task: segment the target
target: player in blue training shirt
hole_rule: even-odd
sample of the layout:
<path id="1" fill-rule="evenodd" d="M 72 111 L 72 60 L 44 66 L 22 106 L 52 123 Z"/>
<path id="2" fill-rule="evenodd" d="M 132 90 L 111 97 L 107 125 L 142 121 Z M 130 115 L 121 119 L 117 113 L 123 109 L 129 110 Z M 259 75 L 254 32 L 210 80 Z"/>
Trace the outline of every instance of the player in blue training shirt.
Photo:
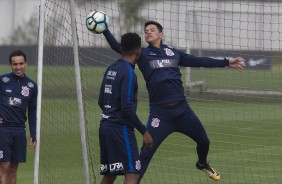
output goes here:
<path id="1" fill-rule="evenodd" d="M 11 53 L 9 57 L 12 72 L 0 76 L 0 184 L 16 184 L 16 176 L 19 163 L 26 162 L 26 148 L 27 142 L 26 138 L 25 123 L 28 117 L 30 133 L 31 138 L 29 144 L 31 148 L 34 148 L 36 144 L 36 117 L 37 95 L 37 84 L 25 75 L 25 70 L 27 66 L 26 56 L 25 53 L 20 50 L 16 50 Z"/>
<path id="2" fill-rule="evenodd" d="M 137 92 L 138 88 L 137 83 L 137 78 L 134 70 L 137 59 L 139 58 L 141 45 L 141 39 L 137 33 L 125 33 L 121 39 L 121 59 L 119 59 L 107 68 L 101 85 L 98 104 L 102 110 L 102 117 L 99 130 L 100 152 L 100 171 L 103 176 L 101 184 L 112 184 L 118 175 L 124 175 L 125 179 L 124 184 L 136 184 L 139 172 L 142 167 L 139 158 L 139 153 L 136 138 L 134 132 L 135 127 L 143 136 L 143 138 L 146 149 L 151 150 L 153 142 L 152 138 L 144 126 L 136 115 L 137 101 Z"/>
<path id="3" fill-rule="evenodd" d="M 181 75 L 179 66 L 190 67 L 230 67 L 239 70 L 245 69 L 245 64 L 243 58 L 216 59 L 205 57 L 198 57 L 184 53 L 176 49 L 167 46 L 162 43 L 163 33 L 163 27 L 158 23 L 154 21 L 150 21 L 145 23 L 144 29 L 145 33 L 145 39 L 149 46 L 141 49 L 141 54 L 137 62 L 138 65 L 144 77 L 149 95 L 149 100 L 150 110 L 147 124 L 147 128 L 154 141 L 154 145 L 152 149 L 148 149 L 144 146 L 142 146 L 140 157 L 142 165 L 139 180 L 140 181 L 144 174 L 155 152 L 159 146 L 167 136 L 174 132 L 179 132 L 184 134 L 193 139 L 197 145 L 197 150 L 198 160 L 196 164 L 197 169 L 205 172 L 212 180 L 220 180 L 220 175 L 215 169 L 211 167 L 207 161 L 207 157 L 209 149 L 210 142 L 205 130 L 201 122 L 188 104 L 185 97 L 181 79 Z M 120 53 L 120 44 L 116 40 L 109 30 L 107 30 L 103 33 L 112 49 L 119 53 Z"/>

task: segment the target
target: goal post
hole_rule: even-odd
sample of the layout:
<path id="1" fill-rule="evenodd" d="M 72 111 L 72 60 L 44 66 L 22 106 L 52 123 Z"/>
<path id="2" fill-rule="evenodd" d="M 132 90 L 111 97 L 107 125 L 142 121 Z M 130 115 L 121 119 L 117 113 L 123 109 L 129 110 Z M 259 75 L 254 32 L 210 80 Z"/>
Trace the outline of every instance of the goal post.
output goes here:
<path id="1" fill-rule="evenodd" d="M 37 59 L 38 57 L 37 78 L 38 91 L 37 104 L 37 112 L 36 119 L 37 125 L 36 124 L 37 139 L 37 144 L 35 148 L 34 168 L 34 177 L 33 184 L 38 184 L 39 182 L 39 172 L 40 144 L 41 123 L 41 119 L 42 91 L 42 87 L 43 67 L 43 56 L 44 36 L 44 25 L 45 5 L 45 0 L 40 0 L 40 8 L 38 34 L 38 52 Z"/>
<path id="2" fill-rule="evenodd" d="M 50 29 L 56 29 L 59 27 L 53 27 L 56 25 L 60 25 L 62 29 L 67 25 L 56 22 L 49 21 L 45 27 L 46 22 L 45 11 L 45 4 L 48 9 L 48 4 L 54 6 L 53 2 L 48 2 L 44 0 L 41 0 L 40 5 L 39 33 L 39 34 L 38 49 L 38 79 L 39 93 L 38 98 L 37 131 L 38 145 L 36 149 L 34 171 L 34 184 L 48 182 L 40 179 L 39 175 L 44 176 L 40 170 L 42 171 L 44 167 L 49 164 L 46 160 L 44 164 L 44 157 L 41 167 L 39 165 L 40 155 L 40 151 L 44 153 L 43 149 L 40 149 L 41 140 L 41 115 L 42 87 L 42 78 L 43 72 L 42 68 L 43 64 L 43 47 L 47 45 L 55 50 L 57 46 L 72 47 L 72 56 L 73 64 L 71 63 L 67 64 L 74 67 L 74 73 L 73 80 L 75 80 L 75 83 L 77 103 L 72 102 L 77 105 L 77 115 L 74 116 L 79 119 L 78 120 L 81 144 L 81 153 L 83 165 L 83 171 L 79 171 L 84 174 L 84 179 L 77 179 L 77 173 L 74 173 L 76 180 L 68 180 L 72 182 L 68 182 L 65 178 L 67 176 L 63 175 L 61 177 L 62 182 L 55 177 L 53 182 L 58 183 L 68 183 L 75 182 L 73 183 L 81 182 L 86 184 L 90 184 L 90 176 L 89 170 L 87 141 L 85 124 L 84 111 L 82 92 L 81 78 L 79 61 L 78 50 L 78 40 L 76 24 L 75 9 L 75 4 L 73 0 L 58 2 L 57 6 L 58 5 L 64 5 L 69 9 L 66 9 L 69 13 L 64 16 L 58 17 L 55 14 L 52 18 L 57 19 L 55 20 L 62 19 L 69 21 L 67 26 L 70 28 L 69 37 L 72 36 L 72 39 L 67 40 L 67 43 L 54 43 L 47 38 L 54 38 L 50 40 L 57 41 L 57 35 L 53 35 L 53 33 L 59 33 L 59 30 L 52 30 L 50 34 Z M 61 150 L 61 154 L 69 154 L 72 152 L 64 152 L 64 150 Z M 66 168 L 72 160 L 70 160 L 65 163 Z M 47 57 L 45 64 L 48 65 L 48 59 Z M 64 142 L 60 146 L 60 143 L 57 148 L 61 148 Z M 41 158 L 46 155 L 41 153 Z M 44 33 L 44 29 L 47 33 L 47 37 Z M 57 90 L 59 89 L 53 88 L 50 90 Z M 48 152 L 49 151 L 54 151 L 49 148 Z M 44 67 L 49 70 L 48 66 Z M 65 120 L 63 120 L 57 122 L 59 123 Z M 67 106 L 67 103 L 62 104 Z M 64 107 L 69 109 L 69 106 Z M 70 110 L 65 113 L 70 113 Z M 63 56 L 62 59 L 66 59 Z M 57 72 L 56 69 L 53 71 Z M 66 141 L 69 140 L 67 137 Z M 47 132 L 42 132 L 43 134 Z M 48 169 L 52 169 L 51 167 Z M 52 60 L 49 61 L 53 62 Z"/>
<path id="3" fill-rule="evenodd" d="M 164 43 L 170 46 L 194 55 L 218 58 L 239 56 L 246 59 L 247 69 L 241 72 L 226 68 L 180 68 L 187 101 L 202 122 L 206 130 L 211 142 L 208 160 L 222 175 L 221 183 L 228 184 L 263 183 L 274 184 L 281 182 L 282 141 L 281 126 L 282 116 L 282 91 L 281 87 L 282 71 L 281 35 L 282 24 L 280 20 L 282 15 L 279 11 L 282 7 L 281 3 L 273 1 L 219 1 L 213 0 L 185 1 L 135 0 L 101 0 L 97 1 L 83 0 L 41 0 L 41 18 L 41 31 L 39 46 L 38 59 L 42 61 L 42 94 L 40 134 L 40 151 L 38 163 L 38 173 L 35 177 L 39 184 L 60 183 L 76 184 L 100 183 L 100 156 L 98 131 L 101 115 L 101 111 L 98 105 L 99 88 L 106 68 L 120 56 L 111 49 L 103 35 L 90 33 L 85 26 L 86 18 L 90 11 L 95 9 L 105 12 L 109 18 L 109 29 L 118 41 L 125 32 L 135 32 L 142 36 L 142 46 L 146 47 L 143 28 L 145 21 L 152 20 L 160 22 L 164 28 Z M 166 183 L 171 184 L 193 184 L 208 183 L 210 179 L 194 167 L 197 157 L 194 141 L 179 133 L 172 133 L 160 146 L 154 156 L 142 180 L 144 184 Z M 136 67 L 135 71 L 138 79 L 138 101 L 137 114 L 145 125 L 149 112 L 148 92 L 141 71 Z M 142 144 L 142 136 L 136 132 L 139 149 Z M 118 177 L 116 183 L 123 183 L 123 177 Z"/>
<path id="4" fill-rule="evenodd" d="M 82 84 L 81 79 L 80 66 L 79 61 L 78 42 L 78 38 L 76 26 L 77 22 L 76 23 L 75 10 L 75 4 L 74 0 L 70 0 L 70 15 L 71 19 L 72 37 L 73 44 L 74 62 L 75 75 L 77 98 L 78 107 L 79 115 L 80 135 L 81 139 L 82 151 L 84 170 L 84 174 L 85 184 L 90 184 L 89 168 L 88 159 L 88 152 L 86 135 L 85 118 L 83 100 Z"/>

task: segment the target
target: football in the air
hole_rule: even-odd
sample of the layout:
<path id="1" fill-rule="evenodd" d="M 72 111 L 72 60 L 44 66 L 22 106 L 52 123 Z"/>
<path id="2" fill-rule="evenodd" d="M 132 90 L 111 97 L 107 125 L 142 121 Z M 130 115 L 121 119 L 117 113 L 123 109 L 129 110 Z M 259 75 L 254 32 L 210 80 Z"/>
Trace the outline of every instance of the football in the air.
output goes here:
<path id="1" fill-rule="evenodd" d="M 104 12 L 100 11 L 92 11 L 91 13 L 87 15 L 86 21 L 86 25 L 88 29 L 89 30 L 94 33 L 98 34 L 102 33 L 108 28 L 109 20 L 107 16 Z"/>

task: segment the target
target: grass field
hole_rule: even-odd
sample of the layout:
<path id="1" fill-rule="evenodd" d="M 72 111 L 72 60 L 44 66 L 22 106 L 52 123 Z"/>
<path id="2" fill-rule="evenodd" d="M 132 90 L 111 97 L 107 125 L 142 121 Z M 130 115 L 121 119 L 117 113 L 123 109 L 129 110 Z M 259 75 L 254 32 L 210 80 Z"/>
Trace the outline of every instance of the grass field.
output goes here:
<path id="1" fill-rule="evenodd" d="M 243 96 L 232 96 L 216 95 L 194 92 L 187 98 L 190 104 L 205 126 L 211 141 L 209 160 L 222 175 L 222 180 L 217 183 L 225 184 L 279 184 L 282 180 L 282 132 L 282 112 L 281 97 Z M 77 110 L 77 103 L 75 97 L 75 89 L 74 72 L 72 68 L 64 67 L 45 67 L 44 72 L 42 115 L 40 175 L 40 183 L 78 184 L 83 182 L 83 167 Z M 156 153 L 142 182 L 147 184 L 168 183 L 190 184 L 213 183 L 203 174 L 195 169 L 196 155 L 194 141 L 178 133 L 174 133 L 165 140 Z M 281 91 L 282 68 L 278 64 L 269 71 L 255 71 L 235 72 L 228 70 L 205 70 L 205 80 L 210 88 L 255 89 Z M 100 179 L 99 172 L 99 155 L 97 130 L 99 126 L 100 110 L 97 105 L 98 90 L 104 69 L 96 68 L 82 68 L 82 77 L 85 95 L 85 106 L 87 114 L 90 154 L 90 162 L 95 170 L 90 170 L 92 183 L 99 183 Z M 33 165 L 34 151 L 28 149 L 28 163 L 20 165 L 18 179 L 18 184 L 30 184 L 33 180 Z M 147 122 L 148 108 L 147 94 L 143 79 L 140 75 L 139 80 L 139 98 L 138 114 L 143 122 Z M 200 70 L 193 70 L 193 80 L 200 80 L 203 76 Z M 33 66 L 27 72 L 32 78 L 36 78 L 36 70 Z M 0 66 L 0 72 L 11 71 L 7 67 Z M 136 132 L 140 147 L 141 145 L 141 136 Z M 117 183 L 122 183 L 122 178 L 118 178 Z M 138 77 L 141 72 L 137 71 Z"/>

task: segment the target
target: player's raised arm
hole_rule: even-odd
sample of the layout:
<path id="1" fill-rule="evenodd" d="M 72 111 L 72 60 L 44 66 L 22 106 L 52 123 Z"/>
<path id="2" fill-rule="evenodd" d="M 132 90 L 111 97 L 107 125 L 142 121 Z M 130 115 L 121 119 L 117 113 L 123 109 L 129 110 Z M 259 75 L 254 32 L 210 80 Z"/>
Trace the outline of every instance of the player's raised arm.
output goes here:
<path id="1" fill-rule="evenodd" d="M 121 50 L 119 49 L 121 49 L 121 45 L 115 38 L 109 30 L 108 29 L 104 31 L 103 34 L 105 37 L 111 48 L 118 53 L 121 54 Z"/>

